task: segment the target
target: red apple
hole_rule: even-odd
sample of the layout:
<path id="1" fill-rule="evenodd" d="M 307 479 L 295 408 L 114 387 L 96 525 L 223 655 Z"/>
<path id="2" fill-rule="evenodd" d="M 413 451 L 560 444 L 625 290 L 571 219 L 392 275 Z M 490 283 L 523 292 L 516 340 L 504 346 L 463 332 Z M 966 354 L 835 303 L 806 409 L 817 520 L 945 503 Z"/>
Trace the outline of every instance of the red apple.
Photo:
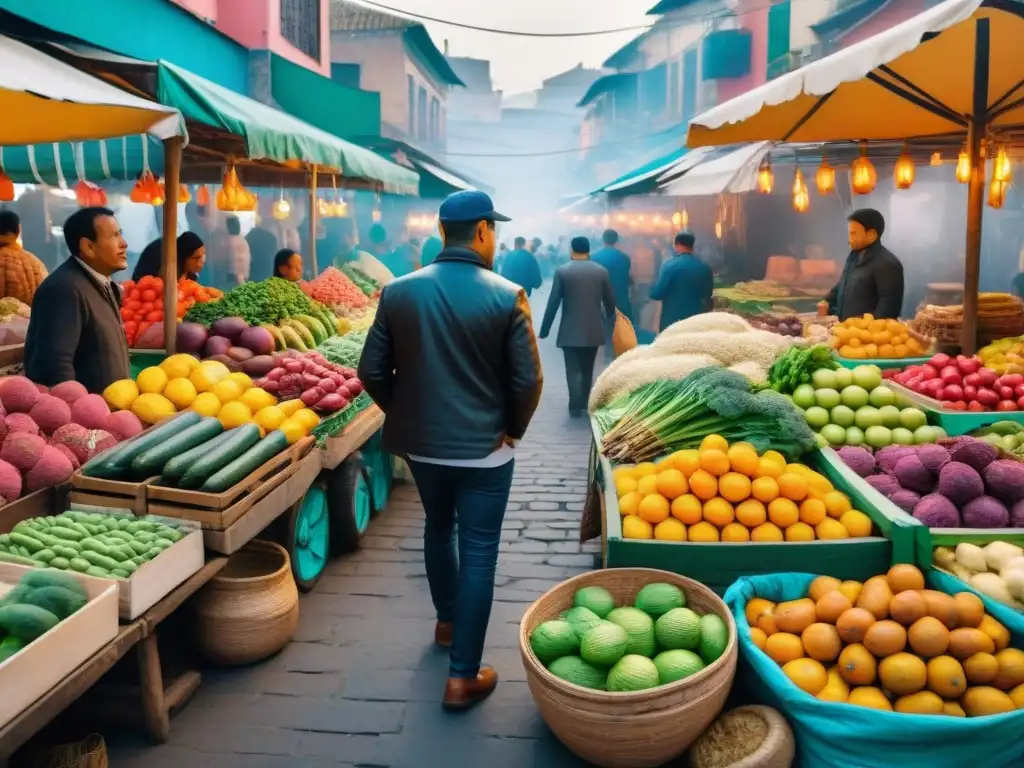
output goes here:
<path id="1" fill-rule="evenodd" d="M 964 393 L 962 387 L 957 384 L 948 384 L 941 390 L 940 399 L 959 401 L 964 399 Z"/>
<path id="2" fill-rule="evenodd" d="M 1014 387 L 1014 393 L 1016 398 L 1024 397 L 1024 384 L 1019 384 Z"/>
<path id="3" fill-rule="evenodd" d="M 920 390 L 926 392 L 934 396 L 942 389 L 944 385 L 941 379 L 932 379 L 921 383 Z"/>
<path id="4" fill-rule="evenodd" d="M 994 386 L 998 379 L 998 375 L 990 369 L 986 368 L 981 368 L 978 372 L 985 386 L 990 388 Z"/>
<path id="5" fill-rule="evenodd" d="M 904 386 L 905 386 L 913 391 L 918 391 L 923 379 L 919 377 L 916 376 L 911 378 L 904 382 Z"/>
<path id="6" fill-rule="evenodd" d="M 1017 401 L 1018 409 L 1023 410 L 1024 410 L 1024 396 L 1021 396 Z"/>
<path id="7" fill-rule="evenodd" d="M 947 366 L 940 371 L 940 377 L 945 384 L 960 384 L 962 380 L 962 376 L 959 370 L 954 366 Z"/>
<path id="8" fill-rule="evenodd" d="M 963 388 L 964 396 L 968 401 L 976 399 L 978 390 L 976 387 L 969 385 L 965 385 Z"/>
<path id="9" fill-rule="evenodd" d="M 963 379 L 963 384 L 978 387 L 985 385 L 982 376 L 978 373 L 972 373 L 964 376 Z"/>
<path id="10" fill-rule="evenodd" d="M 1013 374 L 1005 374 L 999 378 L 999 382 L 1001 385 L 1005 385 L 1013 387 L 1024 385 L 1024 375 L 1015 373 Z"/>
<path id="11" fill-rule="evenodd" d="M 960 371 L 965 374 L 978 372 L 981 367 L 981 361 L 976 358 L 969 358 L 961 355 L 956 358 L 956 364 Z"/>
<path id="12" fill-rule="evenodd" d="M 940 369 L 938 369 L 928 364 L 919 367 L 919 371 L 914 371 L 923 379 L 929 379 L 937 377 Z"/>
<path id="13" fill-rule="evenodd" d="M 982 404 L 975 400 L 970 402 L 967 407 L 967 410 L 971 412 L 981 412 L 986 410 Z"/>
<path id="14" fill-rule="evenodd" d="M 996 390 L 1002 400 L 1011 400 L 1014 396 L 1014 392 L 1013 387 L 1005 385 L 1000 385 Z"/>
<path id="15" fill-rule="evenodd" d="M 994 408 L 1000 399 L 997 393 L 990 389 L 984 387 L 978 389 L 977 398 L 978 402 L 988 408 Z"/>
<path id="16" fill-rule="evenodd" d="M 996 409 L 998 411 L 1017 411 L 1017 404 L 1015 401 L 1006 399 L 1008 400 L 1002 400 L 997 404 Z"/>
<path id="17" fill-rule="evenodd" d="M 943 353 L 937 353 L 929 360 L 929 364 L 938 369 L 950 364 L 951 358 L 947 355 Z"/>

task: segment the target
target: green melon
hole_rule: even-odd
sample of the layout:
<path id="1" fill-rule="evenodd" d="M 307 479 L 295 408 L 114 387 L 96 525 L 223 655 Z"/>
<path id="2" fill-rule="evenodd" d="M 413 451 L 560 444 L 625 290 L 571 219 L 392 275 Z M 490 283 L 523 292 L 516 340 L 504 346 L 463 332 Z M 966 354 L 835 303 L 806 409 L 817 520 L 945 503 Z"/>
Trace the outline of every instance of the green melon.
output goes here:
<path id="1" fill-rule="evenodd" d="M 635 606 L 655 618 L 662 616 L 670 610 L 686 606 L 686 600 L 684 592 L 674 585 L 666 583 L 651 583 L 642 588 L 635 598 Z"/>
<path id="2" fill-rule="evenodd" d="M 655 637 L 659 648 L 666 650 L 681 649 L 693 650 L 697 648 L 701 640 L 699 615 L 687 608 L 672 608 L 655 621 Z"/>
<path id="3" fill-rule="evenodd" d="M 602 619 L 607 617 L 608 613 L 612 611 L 615 606 L 614 598 L 606 588 L 598 586 L 589 586 L 578 590 L 574 596 L 573 605 L 586 607 Z"/>
<path id="4" fill-rule="evenodd" d="M 605 690 L 607 682 L 607 672 L 589 663 L 582 658 L 574 655 L 562 657 L 552 662 L 548 669 L 553 675 L 576 685 L 597 690 Z"/>
<path id="5" fill-rule="evenodd" d="M 652 659 L 639 655 L 631 654 L 625 656 L 609 671 L 607 681 L 607 690 L 613 692 L 628 692 L 645 690 L 659 685 L 659 672 Z"/>
<path id="6" fill-rule="evenodd" d="M 653 656 L 656 649 L 653 619 L 647 613 L 635 607 L 622 607 L 615 609 L 609 613 L 606 620 L 619 625 L 628 633 L 629 641 L 625 653 L 649 657 Z"/>
<path id="7" fill-rule="evenodd" d="M 588 630 L 601 623 L 602 619 L 590 609 L 583 606 L 576 606 L 567 611 L 563 618 L 573 629 L 577 636 L 581 638 Z"/>
<path id="8" fill-rule="evenodd" d="M 596 666 L 603 667 L 610 667 L 620 660 L 624 654 L 629 641 L 626 631 L 619 625 L 603 620 L 599 625 L 586 632 L 580 643 L 580 655 L 586 661 Z"/>
<path id="9" fill-rule="evenodd" d="M 705 668 L 705 663 L 697 654 L 688 650 L 676 649 L 665 651 L 657 655 L 653 661 L 659 675 L 659 682 L 663 685 L 683 679 Z"/>
<path id="10" fill-rule="evenodd" d="M 579 641 L 571 626 L 567 622 L 560 620 L 551 620 L 538 625 L 531 634 L 530 639 L 531 648 L 542 663 L 547 664 L 561 657 L 577 653 L 579 646 Z"/>
<path id="11" fill-rule="evenodd" d="M 714 614 L 708 614 L 700 618 L 700 632 L 701 638 L 699 646 L 699 653 L 704 662 L 709 665 L 716 660 L 725 652 L 729 639 L 727 626 L 722 618 Z"/>

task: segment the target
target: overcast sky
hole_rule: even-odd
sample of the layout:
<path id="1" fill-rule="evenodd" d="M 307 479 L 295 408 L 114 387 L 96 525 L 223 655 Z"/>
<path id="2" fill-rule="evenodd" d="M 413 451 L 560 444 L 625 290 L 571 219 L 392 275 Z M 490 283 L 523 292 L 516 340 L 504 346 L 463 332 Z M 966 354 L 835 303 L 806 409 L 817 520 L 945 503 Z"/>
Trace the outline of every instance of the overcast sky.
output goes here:
<path id="1" fill-rule="evenodd" d="M 582 38 L 537 39 L 493 34 L 461 29 L 437 23 L 426 23 L 427 27 L 439 49 L 448 39 L 451 55 L 490 59 L 496 88 L 512 94 L 535 89 L 546 78 L 582 63 L 589 67 L 597 67 L 612 53 L 636 35 L 639 31 Z M 649 23 L 654 20 L 644 14 L 657 0 L 381 0 L 385 5 L 438 18 L 450 19 L 477 26 L 532 32 L 576 32 L 619 28 Z"/>

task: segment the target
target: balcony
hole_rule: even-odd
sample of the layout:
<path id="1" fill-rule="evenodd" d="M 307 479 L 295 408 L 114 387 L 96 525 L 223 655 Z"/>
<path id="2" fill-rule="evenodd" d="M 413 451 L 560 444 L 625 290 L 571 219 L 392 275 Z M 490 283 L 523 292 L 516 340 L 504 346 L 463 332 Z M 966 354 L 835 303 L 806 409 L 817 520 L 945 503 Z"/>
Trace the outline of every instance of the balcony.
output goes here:
<path id="1" fill-rule="evenodd" d="M 751 72 L 752 32 L 744 28 L 716 30 L 707 35 L 701 48 L 701 64 L 702 80 L 706 81 L 719 79 L 744 77 Z"/>
<path id="2" fill-rule="evenodd" d="M 789 52 L 768 63 L 767 70 L 767 79 L 771 80 L 798 69 L 831 53 L 822 42 L 793 51 Z"/>

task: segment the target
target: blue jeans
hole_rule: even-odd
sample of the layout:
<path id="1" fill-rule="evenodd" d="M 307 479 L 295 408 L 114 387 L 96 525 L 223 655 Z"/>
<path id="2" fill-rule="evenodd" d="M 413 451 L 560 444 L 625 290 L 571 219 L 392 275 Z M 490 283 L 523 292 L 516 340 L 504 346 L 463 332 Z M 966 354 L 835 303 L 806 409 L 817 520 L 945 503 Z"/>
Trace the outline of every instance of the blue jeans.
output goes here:
<path id="1" fill-rule="evenodd" d="M 450 660 L 450 677 L 474 679 L 479 671 L 491 609 L 500 536 L 515 464 L 513 460 L 497 468 L 464 468 L 409 461 L 425 511 L 424 556 L 429 585 L 438 621 L 454 623 Z M 458 553 L 455 544 L 455 527 L 458 519 Z"/>

